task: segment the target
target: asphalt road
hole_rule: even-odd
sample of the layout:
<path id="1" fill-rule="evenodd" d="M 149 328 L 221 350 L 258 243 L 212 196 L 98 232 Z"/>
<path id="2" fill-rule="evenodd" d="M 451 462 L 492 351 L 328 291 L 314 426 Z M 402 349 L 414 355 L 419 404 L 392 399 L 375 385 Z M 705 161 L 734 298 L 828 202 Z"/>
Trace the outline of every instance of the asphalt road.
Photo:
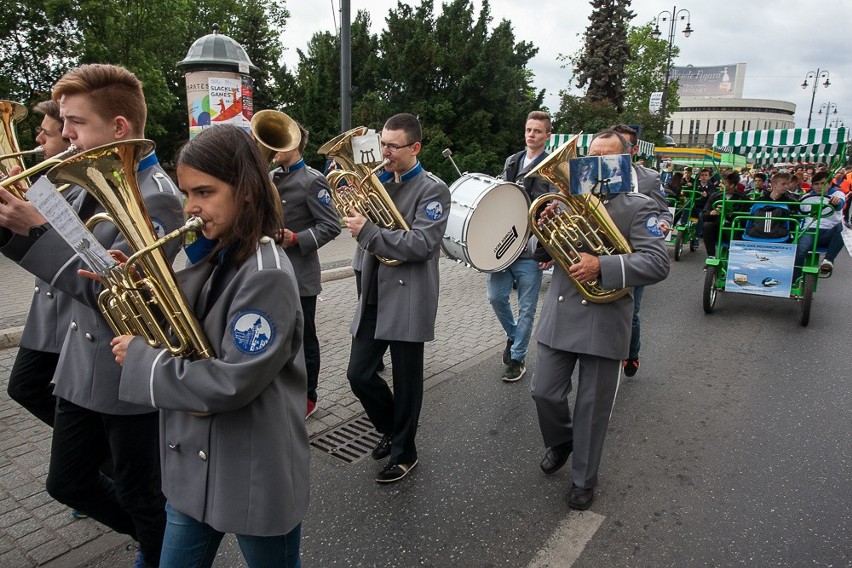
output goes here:
<path id="1" fill-rule="evenodd" d="M 589 513 L 569 512 L 564 498 L 571 480 L 567 469 L 547 478 L 537 468 L 543 449 L 528 388 L 529 375 L 515 385 L 502 383 L 498 349 L 451 369 L 427 387 L 418 440 L 420 463 L 408 479 L 383 487 L 373 481 L 379 466 L 368 457 L 351 465 L 312 449 L 312 505 L 303 526 L 303 566 L 431 567 L 552 566 L 851 566 L 852 456 L 852 387 L 849 378 L 852 301 L 852 262 L 843 254 L 831 279 L 820 281 L 808 328 L 799 327 L 797 302 L 725 293 L 718 297 L 715 314 L 702 313 L 703 253 L 685 253 L 667 281 L 646 290 L 643 306 L 642 366 L 636 377 L 622 381 L 607 439 L 596 500 Z M 244 566 L 233 538 L 227 537 L 215 566 Z M 88 566 L 128 565 L 133 553 L 119 549 Z M 527 365 L 534 370 L 534 350 Z"/>

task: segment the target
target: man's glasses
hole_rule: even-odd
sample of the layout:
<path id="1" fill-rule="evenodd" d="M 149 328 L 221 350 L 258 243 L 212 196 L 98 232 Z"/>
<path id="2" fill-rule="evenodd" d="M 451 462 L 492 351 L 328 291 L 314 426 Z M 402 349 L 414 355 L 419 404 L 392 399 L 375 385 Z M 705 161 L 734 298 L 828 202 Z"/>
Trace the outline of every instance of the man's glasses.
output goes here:
<path id="1" fill-rule="evenodd" d="M 380 142 L 382 149 L 386 149 L 393 153 L 399 151 L 400 149 L 412 146 L 418 142 L 414 142 L 407 144 L 403 145 L 399 145 L 390 143 Z"/>

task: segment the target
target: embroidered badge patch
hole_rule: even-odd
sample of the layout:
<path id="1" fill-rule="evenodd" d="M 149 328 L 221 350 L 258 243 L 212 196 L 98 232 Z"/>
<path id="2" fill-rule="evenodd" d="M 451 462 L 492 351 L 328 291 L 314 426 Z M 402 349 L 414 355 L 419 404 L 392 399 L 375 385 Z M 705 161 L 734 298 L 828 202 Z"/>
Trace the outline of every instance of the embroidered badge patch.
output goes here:
<path id="1" fill-rule="evenodd" d="M 436 221 L 441 219 L 443 215 L 443 208 L 440 202 L 436 201 L 432 201 L 425 206 L 425 211 L 427 215 L 432 221 Z"/>
<path id="2" fill-rule="evenodd" d="M 166 231 L 164 226 L 160 220 L 156 218 L 152 217 L 151 220 L 155 233 L 158 238 L 162 238 L 166 235 Z"/>
<path id="3" fill-rule="evenodd" d="M 238 314 L 231 324 L 231 332 L 235 346 L 241 351 L 248 354 L 255 355 L 262 353 L 275 338 L 275 330 L 265 313 L 257 311 L 246 311 Z"/>
<path id="4" fill-rule="evenodd" d="M 326 206 L 330 204 L 332 199 L 330 192 L 325 188 L 321 188 L 317 194 L 317 198 L 319 202 Z"/>
<path id="5" fill-rule="evenodd" d="M 648 216 L 645 220 L 645 227 L 648 232 L 653 236 L 658 237 L 662 237 L 663 235 L 662 229 L 659 226 L 659 220 L 657 216 L 652 214 Z"/>

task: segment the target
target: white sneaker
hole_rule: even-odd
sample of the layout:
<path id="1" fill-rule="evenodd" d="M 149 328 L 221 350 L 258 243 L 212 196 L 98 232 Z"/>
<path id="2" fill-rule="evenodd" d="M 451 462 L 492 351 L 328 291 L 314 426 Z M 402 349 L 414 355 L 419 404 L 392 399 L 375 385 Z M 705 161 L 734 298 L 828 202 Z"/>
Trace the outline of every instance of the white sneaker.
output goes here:
<path id="1" fill-rule="evenodd" d="M 828 275 L 832 274 L 833 268 L 833 262 L 826 259 L 823 259 L 820 266 L 820 274 L 824 275 Z"/>

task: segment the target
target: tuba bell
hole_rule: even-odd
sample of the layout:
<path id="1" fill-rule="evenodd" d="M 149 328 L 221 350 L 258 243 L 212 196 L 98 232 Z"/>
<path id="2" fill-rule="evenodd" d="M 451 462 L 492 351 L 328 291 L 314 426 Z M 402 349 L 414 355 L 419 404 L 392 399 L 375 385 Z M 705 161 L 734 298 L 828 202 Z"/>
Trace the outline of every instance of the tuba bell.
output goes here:
<path id="1" fill-rule="evenodd" d="M 409 226 L 387 193 L 376 174 L 380 170 L 387 164 L 387 160 L 383 160 L 373 167 L 355 162 L 352 138 L 364 135 L 367 131 L 366 127 L 361 126 L 340 134 L 320 147 L 318 153 L 337 163 L 341 168 L 328 173 L 327 177 L 331 191 L 332 200 L 340 216 L 350 216 L 349 209 L 353 208 L 372 222 L 384 229 L 410 231 Z M 378 261 L 389 266 L 395 266 L 402 264 L 400 260 L 377 256 Z"/>
<path id="2" fill-rule="evenodd" d="M 101 222 L 111 222 L 121 232 L 133 253 L 123 266 L 104 267 L 100 274 L 105 288 L 98 297 L 99 307 L 115 335 L 140 335 L 153 347 L 163 347 L 175 356 L 202 358 L 214 357 L 214 351 L 177 282 L 170 263 L 162 248 L 167 242 L 187 232 L 200 229 L 204 222 L 195 217 L 190 218 L 184 226 L 158 239 L 143 202 L 136 175 L 140 160 L 154 149 L 154 143 L 148 140 L 128 140 L 98 147 L 68 158 L 47 173 L 48 179 L 55 184 L 59 182 L 79 185 L 96 199 L 107 212 L 94 215 L 87 221 L 87 228 L 91 229 Z"/>
<path id="3" fill-rule="evenodd" d="M 288 152 L 298 148 L 301 141 L 301 134 L 297 122 L 283 112 L 267 109 L 255 113 L 251 119 L 250 128 L 252 136 L 255 140 L 266 163 L 270 162 L 277 152 Z"/>
<path id="4" fill-rule="evenodd" d="M 17 102 L 6 100 L 0 100 L 0 174 L 7 177 L 11 169 L 16 166 L 25 169 L 25 167 L 17 138 L 17 124 L 27 116 L 28 112 L 25 106 Z"/>
<path id="5" fill-rule="evenodd" d="M 558 187 L 561 193 L 543 195 L 534 200 L 529 211 L 529 220 L 532 231 L 556 263 L 572 281 L 586 300 L 595 303 L 607 303 L 615 301 L 629 292 L 627 288 L 609 290 L 602 288 L 596 279 L 582 284 L 570 275 L 569 268 L 580 261 L 580 253 L 584 252 L 598 256 L 632 253 L 631 247 L 596 196 L 592 195 L 570 195 L 569 159 L 577 155 L 577 135 L 535 166 L 527 175 L 541 178 Z M 539 209 L 551 201 L 557 201 L 564 205 L 565 209 L 559 209 L 551 219 L 537 219 Z"/>

